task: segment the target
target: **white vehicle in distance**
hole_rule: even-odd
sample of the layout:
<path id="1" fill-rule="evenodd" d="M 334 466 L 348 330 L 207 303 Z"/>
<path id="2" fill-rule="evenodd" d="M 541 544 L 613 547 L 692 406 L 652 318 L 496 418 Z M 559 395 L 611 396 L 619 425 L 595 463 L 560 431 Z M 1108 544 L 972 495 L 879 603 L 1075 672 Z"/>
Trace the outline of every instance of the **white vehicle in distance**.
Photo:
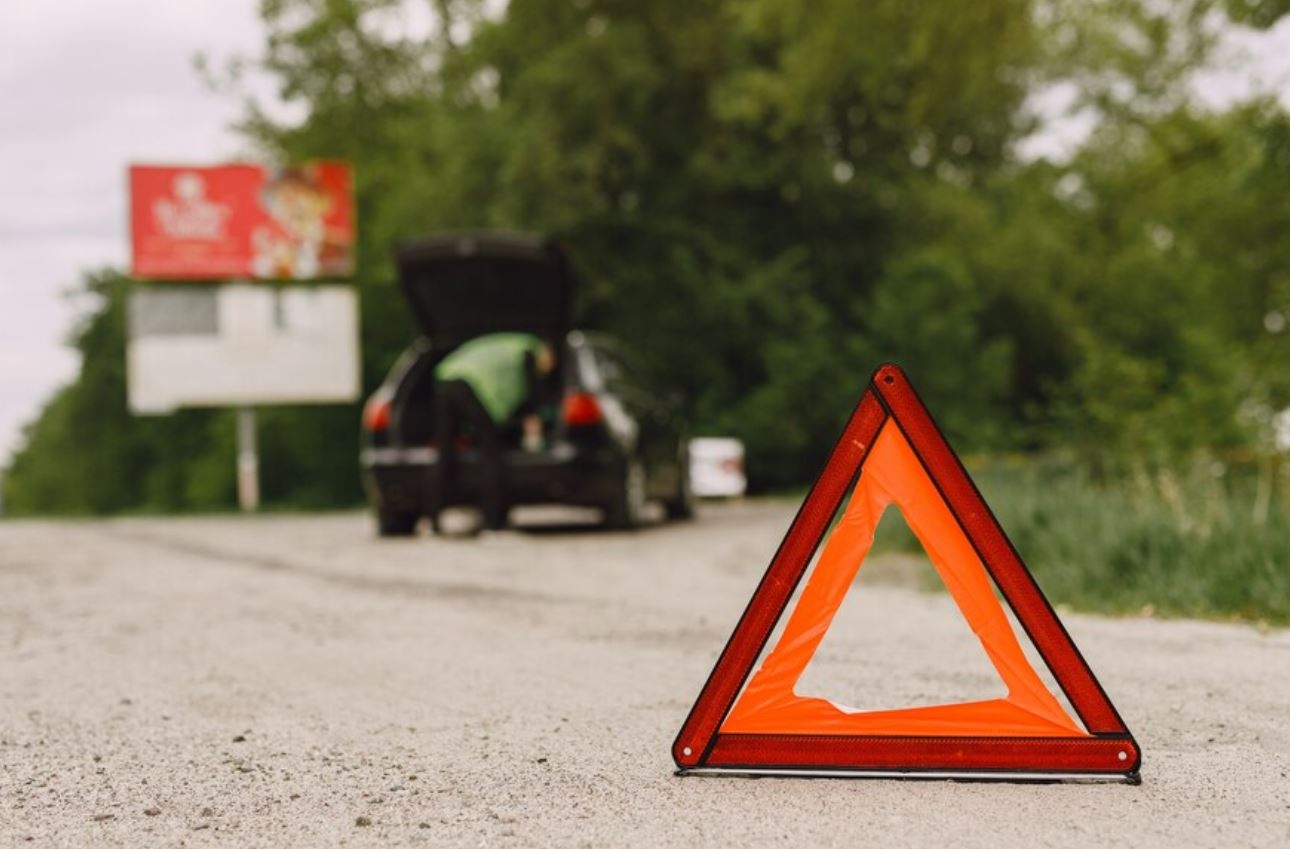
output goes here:
<path id="1" fill-rule="evenodd" d="M 692 493 L 696 496 L 706 498 L 736 498 L 744 495 L 747 487 L 744 462 L 745 450 L 741 440 L 727 437 L 699 437 L 689 441 L 690 476 Z"/>

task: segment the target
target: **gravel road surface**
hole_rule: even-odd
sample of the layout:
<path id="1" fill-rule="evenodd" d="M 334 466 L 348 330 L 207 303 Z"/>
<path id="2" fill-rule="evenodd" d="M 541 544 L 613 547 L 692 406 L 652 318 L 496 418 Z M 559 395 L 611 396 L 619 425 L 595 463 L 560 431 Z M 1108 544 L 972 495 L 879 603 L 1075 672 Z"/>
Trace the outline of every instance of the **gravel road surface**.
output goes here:
<path id="1" fill-rule="evenodd" d="M 1290 632 L 1242 625 L 1065 615 L 1066 623 L 1144 749 L 1143 785 L 1059 785 L 673 777 L 669 745 L 793 514 L 790 503 L 752 502 L 706 509 L 697 522 L 608 535 L 561 522 L 469 539 L 376 540 L 364 515 L 0 524 L 0 846 L 486 846 L 659 846 L 1250 847 L 1290 847 Z M 858 707 L 892 707 L 990 693 L 996 685 L 946 596 L 910 587 L 913 557 L 869 563 L 803 684 Z"/>

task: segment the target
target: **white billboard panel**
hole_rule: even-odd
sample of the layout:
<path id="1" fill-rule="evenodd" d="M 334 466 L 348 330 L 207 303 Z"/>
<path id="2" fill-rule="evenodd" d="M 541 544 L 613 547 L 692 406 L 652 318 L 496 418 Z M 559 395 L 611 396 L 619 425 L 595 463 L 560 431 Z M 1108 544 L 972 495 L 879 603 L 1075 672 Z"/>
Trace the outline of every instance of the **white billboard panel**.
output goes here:
<path id="1" fill-rule="evenodd" d="M 137 287 L 130 293 L 127 353 L 127 377 L 130 409 L 137 414 L 165 413 L 181 407 L 252 406 L 279 404 L 347 402 L 356 399 L 360 393 L 358 315 L 356 294 L 348 285 L 278 288 L 244 283 L 195 288 L 187 285 Z"/>

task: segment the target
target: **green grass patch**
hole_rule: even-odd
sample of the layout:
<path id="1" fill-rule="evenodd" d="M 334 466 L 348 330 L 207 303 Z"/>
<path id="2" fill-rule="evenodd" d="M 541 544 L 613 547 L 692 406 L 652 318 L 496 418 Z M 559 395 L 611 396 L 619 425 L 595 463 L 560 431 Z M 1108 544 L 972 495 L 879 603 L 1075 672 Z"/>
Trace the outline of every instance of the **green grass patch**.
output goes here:
<path id="1" fill-rule="evenodd" d="M 1278 625 L 1290 624 L 1290 468 L 1268 463 L 1252 468 L 1232 467 L 1216 462 L 1198 463 L 1187 469 L 1142 473 L 1111 482 L 1097 481 L 1071 468 L 1050 462 L 994 462 L 972 465 L 973 478 L 1051 601 L 1085 610 L 1257 621 Z M 874 550 L 922 550 L 903 523 L 881 523 Z"/>

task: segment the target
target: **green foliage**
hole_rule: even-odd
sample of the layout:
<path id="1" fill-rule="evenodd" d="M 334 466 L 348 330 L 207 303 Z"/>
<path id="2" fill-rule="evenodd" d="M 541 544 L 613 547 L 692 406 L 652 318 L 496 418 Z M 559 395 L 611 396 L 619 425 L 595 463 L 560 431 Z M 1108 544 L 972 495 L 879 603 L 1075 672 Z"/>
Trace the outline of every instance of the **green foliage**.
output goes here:
<path id="1" fill-rule="evenodd" d="M 1277 625 L 1290 624 L 1290 571 L 1284 567 L 1290 556 L 1290 467 L 1269 462 L 1253 467 L 1234 467 L 1212 460 L 1192 463 L 1180 471 L 1139 472 L 1113 483 L 1095 481 L 1078 468 L 1054 463 L 996 464 L 971 469 L 977 485 L 1051 601 L 1112 613 L 1260 620 Z M 884 516 L 874 550 L 921 552 L 920 545 L 904 525 L 895 526 Z"/>
<path id="2" fill-rule="evenodd" d="M 86 290 L 98 303 L 74 334 L 71 342 L 84 356 L 78 380 L 55 396 L 38 420 L 27 430 L 25 447 L 14 460 L 5 479 L 7 509 L 16 514 L 100 514 L 126 510 L 218 509 L 232 505 L 234 488 L 231 448 L 231 418 L 209 411 L 184 411 L 168 417 L 143 419 L 132 417 L 125 404 L 124 304 L 127 280 L 114 272 L 98 272 L 87 277 Z M 228 452 L 229 461 L 212 465 L 207 459 Z"/>
<path id="3" fill-rule="evenodd" d="M 1263 29 L 1271 27 L 1283 16 L 1290 13 L 1290 0 L 1226 0 L 1225 7 L 1232 20 L 1251 26 Z"/>
<path id="4" fill-rule="evenodd" d="M 97 301 L 70 341 L 84 356 L 78 380 L 57 394 L 25 435 L 25 444 L 5 476 L 5 506 L 13 514 L 89 515 L 137 511 L 151 512 L 228 510 L 235 506 L 234 417 L 231 411 L 183 410 L 167 416 L 140 417 L 130 414 L 125 400 L 125 295 L 134 282 L 113 272 L 99 272 L 86 278 L 87 293 Z M 264 495 L 267 501 L 313 508 L 355 503 L 357 415 L 352 407 L 265 410 L 260 415 Z"/>
<path id="5" fill-rule="evenodd" d="M 1290 407 L 1285 367 L 1290 348 L 1276 321 L 1289 306 L 1284 278 L 1290 255 L 1282 235 L 1290 222 L 1284 192 L 1290 189 L 1290 125 L 1280 108 L 1257 102 L 1220 117 L 1201 116 L 1182 109 L 1146 127 L 1105 130 L 1080 154 L 1062 178 L 1074 186 L 1068 213 L 1084 226 L 1088 276 L 1071 288 L 1078 303 L 1070 337 L 1072 358 L 1065 385 L 1053 388 L 1057 418 L 1066 425 L 1061 433 L 1089 454 L 1098 446 L 1122 465 L 1144 459 L 1165 463 L 1206 451 L 1267 450 L 1270 444 L 1258 428 L 1258 409 Z"/>
<path id="6" fill-rule="evenodd" d="M 402 34 L 397 0 L 264 0 L 265 50 L 259 64 L 302 120 L 280 121 L 248 99 L 244 133 L 267 158 L 344 157 L 356 163 L 364 387 L 373 389 L 414 333 L 388 255 L 394 242 L 440 228 L 505 227 L 553 233 L 568 243 L 584 277 L 577 322 L 621 335 L 662 385 L 680 390 L 696 430 L 745 438 L 754 487 L 796 486 L 814 474 L 877 362 L 902 361 L 959 449 L 1053 449 L 1105 478 L 1185 466 L 1198 457 L 1269 456 L 1272 412 L 1290 406 L 1290 333 L 1282 332 L 1290 309 L 1290 121 L 1278 104 L 1258 102 L 1210 115 L 1189 104 L 1185 79 L 1213 48 L 1220 12 L 1265 28 L 1285 11 L 1284 3 L 1037 0 L 818 2 L 787 0 L 514 0 L 495 18 L 481 0 L 433 0 L 436 25 L 424 39 Z M 86 360 L 80 379 L 48 407 L 7 475 L 8 503 L 15 512 L 221 508 L 232 499 L 231 421 L 224 413 L 192 412 L 158 420 L 126 415 L 121 370 L 120 278 L 98 274 L 87 284 L 98 300 L 74 342 Z M 355 503 L 357 406 L 268 410 L 262 417 L 265 494 L 270 503 L 316 506 Z M 1097 109 L 1100 129 L 1068 164 L 1018 162 L 1015 146 L 1034 128 L 1027 97 L 1057 81 L 1077 89 L 1076 107 Z"/>
<path id="7" fill-rule="evenodd" d="M 1277 624 L 1290 623 L 1290 539 L 1290 470 L 1269 464 L 1257 469 L 1232 468 L 1212 460 L 1196 462 L 1179 471 L 1139 472 L 1118 485 L 1101 484 L 1070 468 L 997 468 L 977 475 L 978 483 L 1039 582 L 1051 599 L 1084 608 L 1128 614 L 1145 609 L 1162 615 L 1260 619 Z"/>

